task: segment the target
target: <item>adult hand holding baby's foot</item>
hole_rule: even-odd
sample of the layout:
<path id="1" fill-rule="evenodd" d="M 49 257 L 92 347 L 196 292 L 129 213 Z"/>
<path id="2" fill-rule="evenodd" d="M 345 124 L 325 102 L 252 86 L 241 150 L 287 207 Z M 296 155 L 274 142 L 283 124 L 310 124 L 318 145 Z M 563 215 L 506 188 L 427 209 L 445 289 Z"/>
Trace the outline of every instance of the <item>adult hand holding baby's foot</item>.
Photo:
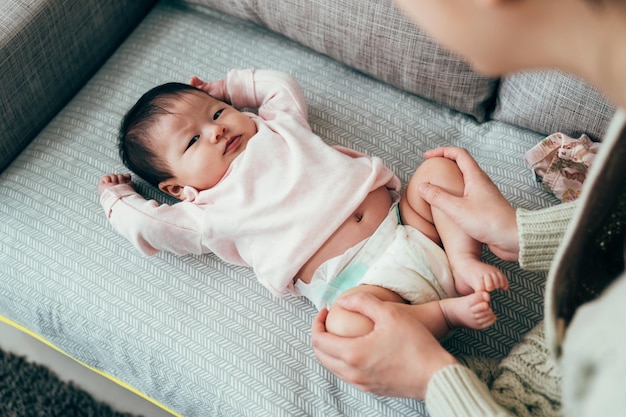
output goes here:
<path id="1" fill-rule="evenodd" d="M 131 175 L 128 173 L 124 174 L 108 174 L 100 178 L 98 185 L 98 192 L 100 196 L 107 188 L 120 184 L 127 183 L 131 183 Z"/>

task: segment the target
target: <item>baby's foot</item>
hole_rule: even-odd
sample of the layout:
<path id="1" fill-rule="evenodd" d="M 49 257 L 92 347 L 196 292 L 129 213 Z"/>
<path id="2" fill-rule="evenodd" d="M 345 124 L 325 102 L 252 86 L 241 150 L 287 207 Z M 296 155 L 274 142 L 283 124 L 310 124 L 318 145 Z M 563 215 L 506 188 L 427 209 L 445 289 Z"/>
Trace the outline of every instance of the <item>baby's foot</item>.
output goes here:
<path id="1" fill-rule="evenodd" d="M 487 264 L 477 259 L 472 258 L 468 258 L 456 262 L 453 266 L 453 273 L 455 281 L 455 286 L 458 293 L 464 295 L 483 290 L 490 292 L 499 289 L 507 290 L 509 287 L 509 282 L 503 272 L 493 265 Z"/>
<path id="2" fill-rule="evenodd" d="M 461 297 L 444 299 L 439 301 L 440 305 L 448 326 L 452 329 L 459 327 L 464 327 L 479 330 L 489 327 L 496 321 L 496 316 L 489 304 L 490 296 L 488 292 L 484 291 L 477 291 L 477 292 Z"/>

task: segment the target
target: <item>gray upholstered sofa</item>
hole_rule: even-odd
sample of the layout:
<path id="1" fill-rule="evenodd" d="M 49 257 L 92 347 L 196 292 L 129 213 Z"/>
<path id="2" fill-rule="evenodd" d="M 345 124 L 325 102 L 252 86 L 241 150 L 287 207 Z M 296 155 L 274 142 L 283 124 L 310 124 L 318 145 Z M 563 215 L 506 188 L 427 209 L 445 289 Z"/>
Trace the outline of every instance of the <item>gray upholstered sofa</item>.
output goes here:
<path id="1" fill-rule="evenodd" d="M 30 331 L 80 361 L 180 415 L 279 416 L 304 415 L 390 416 L 427 415 L 420 401 L 370 396 L 339 380 L 317 363 L 310 348 L 310 324 L 316 311 L 308 301 L 289 296 L 279 299 L 260 286 L 247 268 L 229 266 L 212 256 L 178 256 L 164 253 L 146 259 L 110 228 L 97 200 L 96 183 L 101 174 L 124 169 L 116 153 L 115 134 L 122 115 L 146 89 L 168 80 L 185 81 L 193 74 L 209 79 L 222 78 L 230 68 L 273 68 L 291 73 L 300 81 L 309 103 L 311 128 L 331 144 L 339 144 L 382 157 L 405 182 L 422 160 L 422 151 L 441 145 L 466 146 L 516 207 L 538 208 L 559 202 L 539 188 L 522 159 L 523 153 L 546 135 L 557 131 L 600 138 L 614 110 L 595 90 L 564 74 L 539 71 L 498 79 L 484 78 L 411 25 L 387 0 L 199 0 L 193 1 L 79 0 L 7 0 L 0 5 L 0 172 L 0 315 L 3 321 Z M 486 251 L 485 259 L 503 268 L 512 283 L 509 292 L 493 294 L 499 323 L 484 332 L 460 331 L 444 343 L 453 353 L 499 359 L 542 318 L 543 275 L 521 271 L 515 264 L 502 262 Z M 139 180 L 140 191 L 163 202 L 163 196 Z"/>

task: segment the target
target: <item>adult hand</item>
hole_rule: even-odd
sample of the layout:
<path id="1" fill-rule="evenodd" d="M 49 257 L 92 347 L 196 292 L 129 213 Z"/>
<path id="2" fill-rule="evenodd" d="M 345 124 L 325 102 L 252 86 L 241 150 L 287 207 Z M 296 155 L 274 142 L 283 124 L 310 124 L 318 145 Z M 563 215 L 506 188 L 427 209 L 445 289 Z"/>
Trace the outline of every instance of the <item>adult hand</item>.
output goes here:
<path id="1" fill-rule="evenodd" d="M 517 261 L 519 257 L 519 239 L 515 211 L 488 176 L 465 149 L 452 147 L 444 147 L 426 151 L 424 158 L 444 157 L 455 161 L 464 176 L 464 192 L 462 197 L 453 196 L 435 185 L 423 183 L 418 187 L 421 197 L 431 205 L 443 211 L 458 225 L 473 238 L 486 244 L 494 254 L 504 260 Z"/>
<path id="2" fill-rule="evenodd" d="M 315 319 L 312 328 L 312 342 L 315 354 L 319 361 L 338 377 L 357 386 L 361 389 L 379 395 L 424 399 L 428 384 L 434 374 L 447 365 L 456 363 L 456 359 L 444 349 L 431 333 L 411 314 L 410 305 L 381 301 L 370 294 L 360 293 L 336 300 L 344 308 L 365 315 L 374 323 L 374 330 L 365 336 L 351 338 L 341 337 L 326 332 L 325 322 L 328 311 L 323 309 Z"/>

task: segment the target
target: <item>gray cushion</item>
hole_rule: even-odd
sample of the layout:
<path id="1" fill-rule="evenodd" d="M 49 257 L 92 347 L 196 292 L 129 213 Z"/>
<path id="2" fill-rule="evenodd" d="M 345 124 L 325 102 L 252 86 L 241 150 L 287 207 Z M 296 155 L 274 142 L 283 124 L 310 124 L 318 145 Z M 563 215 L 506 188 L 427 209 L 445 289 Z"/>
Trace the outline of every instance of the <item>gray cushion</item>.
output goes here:
<path id="1" fill-rule="evenodd" d="M 304 1 L 290 0 L 191 0 L 187 2 L 215 8 L 236 16 L 262 24 L 307 46 L 377 78 L 405 90 L 446 105 L 451 108 L 471 115 L 483 121 L 498 81 L 477 74 L 457 56 L 440 46 L 414 25 L 394 7 L 392 1 L 314 0 Z"/>
<path id="2" fill-rule="evenodd" d="M 599 91 L 576 77 L 557 71 L 538 70 L 511 75 L 502 79 L 496 108 L 493 114 L 493 119 L 508 122 L 547 135 L 558 132 L 562 132 L 573 137 L 578 137 L 584 132 L 594 140 L 600 140 L 603 136 L 614 113 L 615 109 Z"/>
<path id="3" fill-rule="evenodd" d="M 70 1 L 54 0 L 3 0 L 0 4 L 0 129 L 0 171 L 21 151 L 41 128 L 55 115 L 102 64 L 153 4 L 155 0 L 85 0 L 75 1 L 80 7 Z"/>

